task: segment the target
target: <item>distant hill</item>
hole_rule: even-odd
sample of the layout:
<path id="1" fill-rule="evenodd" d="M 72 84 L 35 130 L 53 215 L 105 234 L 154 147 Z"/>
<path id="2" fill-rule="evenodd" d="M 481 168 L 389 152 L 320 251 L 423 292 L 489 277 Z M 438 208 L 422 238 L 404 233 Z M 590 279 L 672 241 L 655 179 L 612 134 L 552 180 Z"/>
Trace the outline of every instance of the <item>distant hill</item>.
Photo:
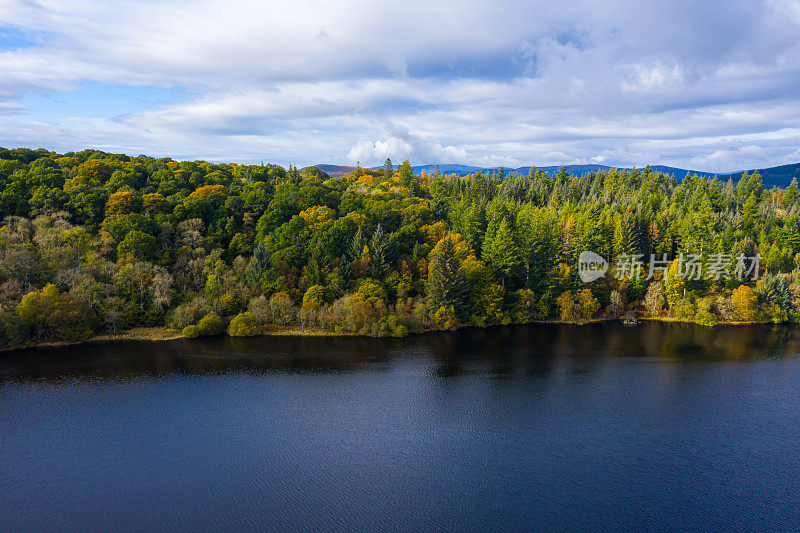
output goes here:
<path id="1" fill-rule="evenodd" d="M 762 180 L 765 187 L 773 187 L 771 186 L 785 187 L 789 185 L 794 177 L 800 181 L 800 162 L 794 164 L 790 164 L 760 169 L 753 169 L 747 171 L 751 174 L 756 170 L 761 174 Z M 731 177 L 735 182 L 742 176 L 742 171 L 725 175 L 720 175 L 719 178 L 724 181 Z"/>
<path id="2" fill-rule="evenodd" d="M 423 169 L 428 173 L 434 173 L 437 167 L 441 174 L 454 174 L 467 175 L 481 171 L 487 173 L 495 173 L 499 171 L 499 167 L 481 167 L 458 164 L 427 164 L 411 166 L 414 174 L 419 174 Z M 597 164 L 577 164 L 573 165 L 565 165 L 566 171 L 578 177 L 591 172 L 610 170 L 615 167 Z M 653 165 L 651 169 L 665 173 L 675 175 L 678 180 L 683 179 L 688 173 L 712 177 L 713 173 L 703 172 L 683 169 L 661 165 Z M 354 172 L 358 167 L 326 164 L 313 165 L 332 177 L 339 177 Z M 526 166 L 517 168 L 509 167 L 504 168 L 507 174 L 527 174 L 531 167 Z M 546 172 L 554 173 L 559 171 L 560 166 L 543 166 L 538 168 Z M 378 166 L 371 169 L 379 169 L 384 167 Z"/>
<path id="3" fill-rule="evenodd" d="M 355 172 L 358 168 L 354 166 L 347 166 L 324 164 L 320 164 L 318 165 L 310 165 L 315 166 L 321 171 L 327 174 L 332 177 L 341 177 L 348 174 Z"/>
<path id="4" fill-rule="evenodd" d="M 446 174 L 453 173 L 464 175 L 481 171 L 488 173 L 494 173 L 498 171 L 500 167 L 493 167 L 489 168 L 461 165 L 448 165 L 439 165 L 439 171 Z M 565 165 L 565 169 L 572 175 L 579 177 L 590 172 L 607 171 L 615 167 L 597 164 L 576 164 L 572 165 Z M 683 169 L 661 165 L 654 165 L 650 167 L 656 171 L 668 174 L 674 175 L 678 180 L 682 180 L 687 174 L 696 174 L 710 177 L 715 174 L 705 172 Z M 521 174 L 527 174 L 532 167 L 528 166 L 514 168 L 512 167 L 506 167 L 504 171 L 508 174 L 516 173 Z M 433 164 L 412 166 L 414 173 L 417 173 L 424 169 L 428 172 L 433 172 L 437 165 Z M 559 171 L 560 166 L 543 166 L 538 168 L 546 172 L 555 173 Z"/>
<path id="5" fill-rule="evenodd" d="M 789 185 L 794 177 L 800 181 L 800 163 L 779 166 L 748 170 L 749 174 L 757 170 L 761 175 L 765 188 L 774 186 L 785 187 Z M 438 168 L 440 173 L 465 175 L 482 171 L 486 173 L 496 173 L 500 167 L 481 167 L 457 164 L 426 164 L 412 166 L 413 174 L 419 174 L 423 169 L 428 173 L 433 173 Z M 689 174 L 707 177 L 717 176 L 722 182 L 731 179 L 738 181 L 744 171 L 725 174 L 717 174 L 662 165 L 651 165 L 652 170 L 673 175 L 679 182 Z M 597 164 L 577 164 L 575 165 L 565 165 L 565 169 L 572 175 L 579 177 L 590 172 L 607 171 L 614 167 Z M 322 164 L 314 166 L 333 177 L 340 177 L 355 171 L 357 167 Z M 507 174 L 527 174 L 531 167 L 526 166 L 515 168 L 508 167 L 504 169 Z M 546 172 L 554 173 L 559 171 L 560 166 L 543 166 L 538 168 Z M 383 167 L 371 167 L 377 169 Z"/>

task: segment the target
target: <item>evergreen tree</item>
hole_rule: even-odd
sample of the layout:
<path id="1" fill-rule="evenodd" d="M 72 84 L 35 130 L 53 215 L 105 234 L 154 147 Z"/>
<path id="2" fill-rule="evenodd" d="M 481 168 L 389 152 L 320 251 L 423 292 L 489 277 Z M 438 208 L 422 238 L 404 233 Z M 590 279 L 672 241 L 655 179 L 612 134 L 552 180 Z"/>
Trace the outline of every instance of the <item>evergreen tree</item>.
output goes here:
<path id="1" fill-rule="evenodd" d="M 256 244 L 253 250 L 253 256 L 248 266 L 248 273 L 252 279 L 259 279 L 271 266 L 271 260 L 264 244 L 263 240 L 259 240 Z"/>
<path id="2" fill-rule="evenodd" d="M 372 263 L 376 276 L 382 276 L 386 268 L 387 253 L 389 246 L 389 239 L 383 230 L 380 224 L 378 224 L 368 244 L 372 261 Z"/>
<path id="3" fill-rule="evenodd" d="M 362 230 L 361 226 L 359 226 L 352 240 L 348 249 L 348 254 L 351 262 L 358 261 L 361 257 L 365 244 Z"/>
<path id="4" fill-rule="evenodd" d="M 321 244 L 318 243 L 313 249 L 310 257 L 305 269 L 307 275 L 310 283 L 313 285 L 319 285 L 322 281 L 323 256 L 324 254 Z"/>
<path id="5" fill-rule="evenodd" d="M 346 254 L 342 254 L 339 265 L 339 270 L 342 277 L 345 281 L 350 279 L 351 273 L 351 262 L 347 258 Z"/>
<path id="6" fill-rule="evenodd" d="M 468 288 L 466 278 L 456 254 L 455 245 L 451 235 L 446 235 L 437 245 L 431 253 L 428 276 L 426 287 L 427 299 L 427 304 L 431 314 L 435 313 L 442 307 L 452 307 L 459 318 L 465 321 L 468 310 Z"/>
<path id="7" fill-rule="evenodd" d="M 783 194 L 783 204 L 785 209 L 791 209 L 798 197 L 798 184 L 796 176 L 795 178 L 792 178 L 791 184 L 787 188 Z"/>
<path id="8" fill-rule="evenodd" d="M 520 266 L 522 262 L 519 249 L 516 244 L 512 229 L 508 223 L 507 219 L 503 218 L 497 230 L 493 236 L 484 243 L 484 248 L 483 259 L 496 270 L 502 273 L 504 283 L 507 278 L 511 278 L 517 275 Z"/>
<path id="9" fill-rule="evenodd" d="M 405 160 L 398 168 L 398 173 L 400 181 L 403 186 L 408 187 L 411 185 L 413 174 L 412 169 L 410 165 L 409 160 Z"/>

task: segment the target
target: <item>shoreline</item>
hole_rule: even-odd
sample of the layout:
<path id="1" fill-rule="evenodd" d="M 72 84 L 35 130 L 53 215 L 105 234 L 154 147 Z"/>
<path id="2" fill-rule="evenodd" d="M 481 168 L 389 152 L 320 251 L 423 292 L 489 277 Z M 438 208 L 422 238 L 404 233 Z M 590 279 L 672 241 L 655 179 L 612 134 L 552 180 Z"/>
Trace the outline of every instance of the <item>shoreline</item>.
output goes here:
<path id="1" fill-rule="evenodd" d="M 163 326 L 139 327 L 121 331 L 115 334 L 107 333 L 96 335 L 81 341 L 45 341 L 22 346 L 0 347 L 0 354 L 7 354 L 12 352 L 43 348 L 51 349 L 118 341 L 139 341 L 162 342 L 189 338 L 183 335 L 181 331 Z M 248 337 L 231 337 L 235 338 L 248 338 L 273 336 L 342 337 L 372 337 L 371 335 L 315 329 L 284 328 L 268 324 L 262 334 Z M 428 329 L 415 333 L 410 332 L 407 336 L 443 331 L 453 331 L 475 327 L 483 327 L 543 325 L 580 326 L 614 322 L 623 323 L 623 318 L 597 318 L 579 322 L 568 322 L 556 320 L 541 320 L 522 323 L 496 324 L 481 326 L 464 325 L 451 330 Z M 625 327 L 633 327 L 645 322 L 653 322 L 694 325 L 712 329 L 723 327 L 734 327 L 764 325 L 779 325 L 788 323 L 776 323 L 769 321 L 731 322 L 721 322 L 711 325 L 704 325 L 694 321 L 668 317 L 641 317 L 636 319 L 637 323 Z M 230 336 L 225 333 L 213 337 Z"/>

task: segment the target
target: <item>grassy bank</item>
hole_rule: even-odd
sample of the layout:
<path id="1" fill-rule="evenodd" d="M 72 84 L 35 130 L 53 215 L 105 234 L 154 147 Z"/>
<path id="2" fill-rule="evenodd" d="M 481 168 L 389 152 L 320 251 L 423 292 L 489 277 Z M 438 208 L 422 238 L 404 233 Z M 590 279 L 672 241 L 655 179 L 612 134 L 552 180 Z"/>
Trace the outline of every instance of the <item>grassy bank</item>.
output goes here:
<path id="1" fill-rule="evenodd" d="M 53 348 L 114 341 L 168 341 L 186 338 L 180 330 L 164 327 L 138 327 L 113 334 L 108 333 L 97 335 L 83 341 L 47 341 L 18 346 L 0 348 L 0 353 L 35 348 Z M 296 336 L 319 337 L 367 336 L 348 332 L 338 332 L 316 328 L 310 328 L 284 327 L 268 324 L 264 328 L 261 334 L 255 336 Z M 746 326 L 774 324 L 770 321 L 730 322 L 719 322 L 713 325 L 705 325 L 695 321 L 671 317 L 637 317 L 638 322 L 654 322 L 697 325 L 710 328 L 728 326 Z M 509 325 L 567 325 L 576 326 L 614 322 L 622 323 L 622 319 L 596 318 L 580 322 L 568 322 L 556 320 L 535 321 L 524 324 L 506 324 Z M 419 333 L 429 333 L 437 330 L 433 328 L 429 328 Z M 475 326 L 464 325 L 463 328 Z"/>

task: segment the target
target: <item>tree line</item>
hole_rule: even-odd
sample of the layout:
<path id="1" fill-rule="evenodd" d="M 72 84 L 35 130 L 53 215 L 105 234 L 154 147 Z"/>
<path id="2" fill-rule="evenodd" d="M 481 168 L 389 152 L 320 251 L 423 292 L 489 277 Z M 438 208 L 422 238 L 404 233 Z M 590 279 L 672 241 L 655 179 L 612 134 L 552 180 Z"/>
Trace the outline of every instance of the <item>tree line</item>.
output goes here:
<path id="1" fill-rule="evenodd" d="M 408 160 L 395 169 L 389 160 L 381 170 L 362 169 L 335 179 L 314 167 L 226 164 L 113 154 L 92 150 L 59 154 L 44 150 L 0 149 L 0 346 L 17 346 L 46 341 L 74 341 L 139 326 L 168 326 L 190 337 L 216 334 L 253 335 L 279 328 L 397 336 L 426 330 L 550 320 L 573 322 L 629 316 L 668 318 L 704 323 L 761 321 L 790 322 L 800 318 L 800 208 L 797 181 L 786 188 L 764 189 L 759 173 L 746 174 L 737 182 L 688 175 L 680 184 L 672 176 L 645 169 L 601 171 L 574 178 L 563 169 L 553 175 L 534 168 L 526 175 L 480 173 L 464 176 L 429 173 L 413 174 Z M 665 274 L 618 279 L 611 275 L 587 285 L 578 278 L 577 259 L 583 249 L 611 258 L 626 254 L 695 255 L 704 266 L 717 254 L 761 256 L 759 279 L 682 279 L 674 263 Z"/>

